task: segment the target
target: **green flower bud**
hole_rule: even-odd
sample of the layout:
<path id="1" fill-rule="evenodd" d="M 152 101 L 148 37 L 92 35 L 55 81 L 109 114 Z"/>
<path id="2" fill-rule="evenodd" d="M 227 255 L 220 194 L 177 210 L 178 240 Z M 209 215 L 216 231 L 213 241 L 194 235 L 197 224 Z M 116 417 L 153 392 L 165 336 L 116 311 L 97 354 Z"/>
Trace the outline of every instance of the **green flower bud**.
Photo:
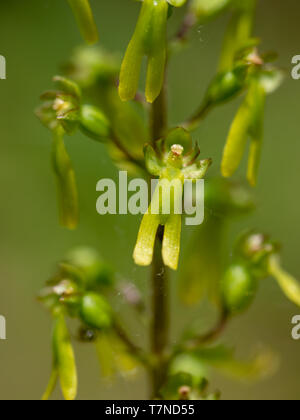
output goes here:
<path id="1" fill-rule="evenodd" d="M 81 301 L 80 308 L 80 316 L 83 322 L 90 327 L 101 330 L 109 329 L 112 325 L 112 311 L 110 306 L 108 302 L 100 295 L 96 293 L 91 292 L 84 295 Z"/>
<path id="2" fill-rule="evenodd" d="M 64 317 L 61 313 L 56 316 L 53 332 L 52 346 L 53 350 L 53 369 L 49 384 L 42 400 L 48 400 L 50 397 L 55 387 L 58 377 L 59 377 L 63 394 L 65 400 L 75 400 L 77 392 L 77 372 L 75 358 L 70 337 Z"/>
<path id="3" fill-rule="evenodd" d="M 106 116 L 97 107 L 89 105 L 84 105 L 81 107 L 80 122 L 80 127 L 83 132 L 91 138 L 101 142 L 105 141 L 109 138 L 111 134 L 111 130 L 110 123 Z"/>
<path id="4" fill-rule="evenodd" d="M 264 259 L 270 255 L 278 252 L 279 248 L 280 250 L 279 244 L 272 242 L 268 236 L 255 230 L 251 230 L 244 233 L 239 239 L 237 243 L 235 248 L 235 252 L 240 256 L 248 261 L 250 261 L 255 264 L 260 263 Z"/>
<path id="5" fill-rule="evenodd" d="M 243 312 L 250 306 L 253 301 L 256 294 L 258 284 L 257 281 L 247 266 L 239 263 L 231 265 L 227 270 L 225 274 L 221 285 L 224 308 L 232 315 L 236 315 Z"/>
<path id="6" fill-rule="evenodd" d="M 168 5 L 166 0 L 144 0 L 135 32 L 130 42 L 121 67 L 119 90 L 120 98 L 125 101 L 134 99 L 138 88 L 142 60 L 144 56 L 148 56 L 148 65 L 146 85 L 146 100 L 151 103 L 157 98 L 161 91 L 163 83 L 165 69 L 166 55 L 166 31 L 168 12 Z"/>
<path id="7" fill-rule="evenodd" d="M 237 243 L 235 251 L 239 258 L 243 258 L 248 263 L 252 273 L 256 278 L 261 279 L 271 276 L 275 278 L 286 297 L 291 301 L 300 307 L 300 284 L 296 279 L 282 268 L 279 254 L 280 248 L 279 244 L 271 241 L 269 237 L 258 232 L 252 231 L 244 234 Z"/>
<path id="8" fill-rule="evenodd" d="M 92 44 L 98 42 L 98 33 L 89 2 L 89 0 L 68 0 L 69 3 L 72 9 L 83 37 L 87 43 Z"/>
<path id="9" fill-rule="evenodd" d="M 247 262 L 251 268 L 251 271 L 255 277 L 259 279 L 265 279 L 268 275 L 268 267 L 270 255 L 271 256 L 278 253 L 280 249 L 279 243 L 272 242 L 268 236 L 256 231 L 250 231 L 243 234 L 237 242 L 235 249 L 235 254 L 240 258 Z"/>
<path id="10" fill-rule="evenodd" d="M 206 106 L 213 106 L 222 104 L 227 101 L 228 101 L 240 93 L 245 86 L 247 71 L 249 67 L 248 65 L 239 65 L 232 70 L 218 74 L 212 82 L 207 91 L 205 100 Z"/>

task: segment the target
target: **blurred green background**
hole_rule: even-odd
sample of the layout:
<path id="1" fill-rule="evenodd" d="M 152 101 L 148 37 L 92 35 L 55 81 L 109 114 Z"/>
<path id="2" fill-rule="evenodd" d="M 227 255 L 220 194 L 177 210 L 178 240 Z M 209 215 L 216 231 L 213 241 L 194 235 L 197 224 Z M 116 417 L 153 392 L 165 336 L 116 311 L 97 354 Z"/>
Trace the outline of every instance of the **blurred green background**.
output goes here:
<path id="1" fill-rule="evenodd" d="M 1 0 L 0 53 L 7 58 L 7 81 L 0 81 L 0 134 L 1 138 L 0 171 L 1 202 L 0 209 L 0 313 L 7 318 L 7 341 L 0 341 L 0 399 L 39 399 L 48 380 L 51 360 L 50 345 L 51 319 L 35 299 L 36 294 L 50 275 L 57 261 L 71 248 L 78 245 L 91 245 L 97 247 L 105 258 L 114 263 L 121 278 L 133 280 L 148 294 L 148 271 L 134 266 L 131 256 L 140 220 L 130 216 L 101 217 L 96 214 L 96 181 L 103 177 L 117 177 L 117 171 L 111 163 L 104 148 L 86 139 L 80 134 L 68 140 L 68 147 L 77 173 L 81 202 L 81 224 L 76 232 L 70 233 L 58 226 L 55 189 L 49 161 L 50 151 L 50 133 L 40 125 L 33 113 L 41 92 L 51 86 L 51 79 L 81 40 L 72 16 L 66 2 L 61 0 Z M 300 234 L 299 161 L 300 152 L 299 123 L 300 82 L 290 79 L 291 57 L 300 53 L 299 30 L 300 3 L 296 0 L 260 0 L 257 16 L 256 34 L 263 38 L 263 50 L 277 50 L 280 55 L 280 65 L 287 70 L 287 79 L 283 87 L 268 100 L 264 149 L 258 191 L 258 209 L 254 215 L 232 224 L 232 238 L 244 227 L 256 227 L 271 233 L 284 244 L 284 266 L 300 279 L 299 243 Z M 300 343 L 291 339 L 291 320 L 300 310 L 287 301 L 273 280 L 262 284 L 257 300 L 249 312 L 232 323 L 226 335 L 226 342 L 237 345 L 239 355 L 246 356 L 251 350 L 263 345 L 273 348 L 281 357 L 280 371 L 271 378 L 259 384 L 247 385 L 236 383 L 219 376 L 212 376 L 212 389 L 220 388 L 224 399 L 299 399 L 300 377 Z M 194 32 L 192 45 L 172 61 L 170 68 L 170 97 L 171 119 L 174 124 L 189 115 L 199 102 L 208 83 L 215 71 L 223 35 L 228 16 L 223 16 L 214 22 L 197 28 Z M 129 383 L 121 379 L 110 385 L 101 381 L 93 347 L 79 344 L 76 348 L 79 371 L 79 399 L 141 399 L 147 397 L 147 384 L 143 373 Z M 138 11 L 137 4 L 130 0 L 91 0 L 100 30 L 102 45 L 113 51 L 123 51 L 133 30 Z M 217 173 L 226 133 L 238 104 L 234 104 L 216 109 L 194 135 L 199 139 L 203 155 L 215 159 L 214 171 Z M 177 321 L 172 331 L 175 338 L 184 322 L 203 317 L 203 328 L 208 327 L 206 309 L 185 311 L 174 298 L 173 319 Z M 135 338 L 141 343 L 147 339 L 146 332 L 131 321 L 131 328 Z M 171 24 L 175 30 L 181 11 L 172 17 Z M 118 310 L 130 319 L 121 302 Z M 58 391 L 54 397 L 61 398 Z"/>

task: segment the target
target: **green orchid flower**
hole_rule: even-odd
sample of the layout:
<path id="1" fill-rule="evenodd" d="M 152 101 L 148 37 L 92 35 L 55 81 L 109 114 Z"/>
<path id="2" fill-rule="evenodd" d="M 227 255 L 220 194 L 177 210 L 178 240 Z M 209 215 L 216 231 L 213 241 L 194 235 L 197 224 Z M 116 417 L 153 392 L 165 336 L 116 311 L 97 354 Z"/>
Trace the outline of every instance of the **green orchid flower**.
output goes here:
<path id="1" fill-rule="evenodd" d="M 285 295 L 288 299 L 298 306 L 300 306 L 300 283 L 291 275 L 284 270 L 281 265 L 280 248 L 279 244 L 270 240 L 268 236 L 255 231 L 251 231 L 246 233 L 241 237 L 236 246 L 235 254 L 238 259 L 245 262 L 248 266 L 250 271 L 253 276 L 260 280 L 270 276 L 274 278 Z"/>
<path id="2" fill-rule="evenodd" d="M 156 151 L 149 144 L 145 148 L 145 155 L 147 168 L 150 174 L 159 178 L 150 206 L 142 221 L 134 253 L 134 260 L 137 265 L 146 266 L 150 265 L 152 261 L 156 237 L 159 226 L 164 226 L 164 231 L 162 249 L 163 259 L 165 266 L 177 271 L 180 251 L 181 228 L 182 220 L 182 207 L 183 187 L 185 180 L 194 180 L 203 179 L 211 163 L 210 159 L 199 161 L 198 159 L 200 152 L 198 147 L 192 149 L 192 142 L 190 134 L 181 127 L 170 132 L 166 139 L 159 142 Z M 168 205 L 166 206 L 167 198 L 170 198 Z"/>
<path id="3" fill-rule="evenodd" d="M 251 70 L 248 79 L 248 89 L 245 98 L 236 115 L 232 123 L 224 150 L 221 168 L 222 175 L 225 177 L 231 177 L 237 170 L 241 163 L 246 147 L 249 137 L 251 141 L 248 163 L 248 169 L 247 178 L 250 185 L 254 187 L 257 183 L 263 141 L 265 104 L 267 95 L 275 91 L 281 84 L 283 77 L 282 72 L 264 62 L 257 54 L 255 49 L 246 57 L 252 64 Z"/>
<path id="4" fill-rule="evenodd" d="M 45 92 L 41 97 L 43 104 L 37 109 L 36 114 L 42 123 L 52 132 L 53 138 L 52 164 L 56 180 L 60 219 L 62 226 L 72 229 L 77 228 L 79 217 L 79 211 L 77 186 L 75 172 L 70 158 L 65 147 L 64 138 L 65 134 L 72 135 L 79 129 L 91 138 L 101 142 L 105 141 L 111 136 L 111 130 L 110 123 L 101 110 L 93 106 L 82 104 L 82 96 L 81 91 L 77 84 L 70 80 L 59 76 L 53 78 L 57 86 L 57 90 Z"/>

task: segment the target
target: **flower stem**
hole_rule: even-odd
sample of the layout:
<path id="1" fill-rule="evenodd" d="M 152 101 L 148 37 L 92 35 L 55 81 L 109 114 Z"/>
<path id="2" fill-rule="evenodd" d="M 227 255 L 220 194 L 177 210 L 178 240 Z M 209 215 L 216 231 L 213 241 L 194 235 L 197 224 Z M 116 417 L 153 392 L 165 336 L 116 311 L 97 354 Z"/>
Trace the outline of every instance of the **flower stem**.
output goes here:
<path id="1" fill-rule="evenodd" d="M 151 343 L 151 350 L 154 362 L 150 375 L 151 383 L 151 397 L 154 399 L 160 399 L 160 391 L 166 377 L 167 371 L 167 362 L 166 355 L 168 343 L 169 327 L 169 301 L 168 278 L 168 273 L 162 258 L 162 244 L 164 232 L 164 227 L 160 226 L 157 233 L 152 266 L 152 308 Z M 162 137 L 167 127 L 167 106 L 166 83 L 166 79 L 161 93 L 151 107 L 150 124 L 151 122 L 151 133 L 154 146 L 156 141 Z"/>
<path id="2" fill-rule="evenodd" d="M 151 350 L 154 357 L 154 362 L 151 374 L 152 390 L 152 398 L 156 399 L 160 397 L 160 390 L 165 380 L 167 367 L 166 351 L 168 344 L 169 327 L 168 274 L 162 259 L 162 241 L 164 229 L 161 225 L 157 234 L 152 270 L 152 282 L 153 294 L 152 301 L 153 317 L 151 329 Z"/>
<path id="3" fill-rule="evenodd" d="M 122 327 L 121 325 L 116 322 L 115 321 L 114 328 L 114 329 L 116 333 L 120 339 L 126 346 L 131 353 L 141 364 L 147 368 L 150 366 L 150 362 L 147 354 L 133 342 Z"/>
<path id="4" fill-rule="evenodd" d="M 161 139 L 164 135 L 167 127 L 167 89 L 166 74 L 165 79 L 163 87 L 161 92 L 157 99 L 153 103 L 150 110 L 150 120 L 151 136 L 154 148 L 157 141 Z"/>

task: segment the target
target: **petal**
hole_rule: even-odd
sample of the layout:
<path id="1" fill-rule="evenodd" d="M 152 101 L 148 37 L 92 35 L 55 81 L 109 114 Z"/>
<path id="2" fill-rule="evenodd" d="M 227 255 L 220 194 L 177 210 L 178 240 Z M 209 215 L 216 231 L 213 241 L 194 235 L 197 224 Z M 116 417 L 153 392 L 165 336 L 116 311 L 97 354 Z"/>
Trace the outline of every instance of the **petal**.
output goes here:
<path id="1" fill-rule="evenodd" d="M 168 6 L 166 2 L 161 0 L 157 2 L 152 0 L 152 14 L 151 23 L 152 31 L 149 32 L 149 36 L 147 40 L 147 46 L 149 51 L 148 58 L 148 64 L 146 86 L 146 98 L 149 103 L 153 103 L 154 101 L 160 94 L 163 84 L 165 72 L 166 56 L 166 45 L 167 35 L 166 30 L 167 26 Z"/>
<path id="2" fill-rule="evenodd" d="M 152 263 L 155 243 L 157 231 L 160 224 L 160 216 L 158 215 L 150 214 L 150 209 L 144 216 L 141 224 L 136 245 L 134 252 L 134 260 L 137 265 L 144 266 L 148 266 Z"/>
<path id="3" fill-rule="evenodd" d="M 248 137 L 248 132 L 251 120 L 251 114 L 249 105 L 247 96 L 237 113 L 231 126 L 230 130 L 224 150 L 221 168 L 222 173 L 224 177 L 231 177 L 235 173 L 239 166 L 241 162 L 245 150 Z"/>
<path id="4" fill-rule="evenodd" d="M 170 215 L 165 225 L 162 251 L 164 264 L 168 267 L 174 270 L 177 270 L 179 261 L 181 240 L 181 235 L 182 219 L 181 215 Z"/>
<path id="5" fill-rule="evenodd" d="M 278 255 L 273 255 L 269 261 L 269 271 L 271 275 L 275 277 L 278 283 L 282 290 L 289 300 L 296 304 L 298 306 L 300 306 L 300 283 L 291 275 L 282 269 Z"/>
<path id="6" fill-rule="evenodd" d="M 90 5 L 88 0 L 68 0 L 79 26 L 81 32 L 83 36 L 87 43 L 92 44 L 98 42 L 98 33 Z"/>
<path id="7" fill-rule="evenodd" d="M 55 359 L 60 381 L 62 390 L 65 400 L 73 400 L 76 398 L 77 390 L 77 372 L 74 353 L 70 337 L 64 317 L 61 313 L 56 317 L 55 324 L 53 334 L 53 343 L 54 361 Z"/>

